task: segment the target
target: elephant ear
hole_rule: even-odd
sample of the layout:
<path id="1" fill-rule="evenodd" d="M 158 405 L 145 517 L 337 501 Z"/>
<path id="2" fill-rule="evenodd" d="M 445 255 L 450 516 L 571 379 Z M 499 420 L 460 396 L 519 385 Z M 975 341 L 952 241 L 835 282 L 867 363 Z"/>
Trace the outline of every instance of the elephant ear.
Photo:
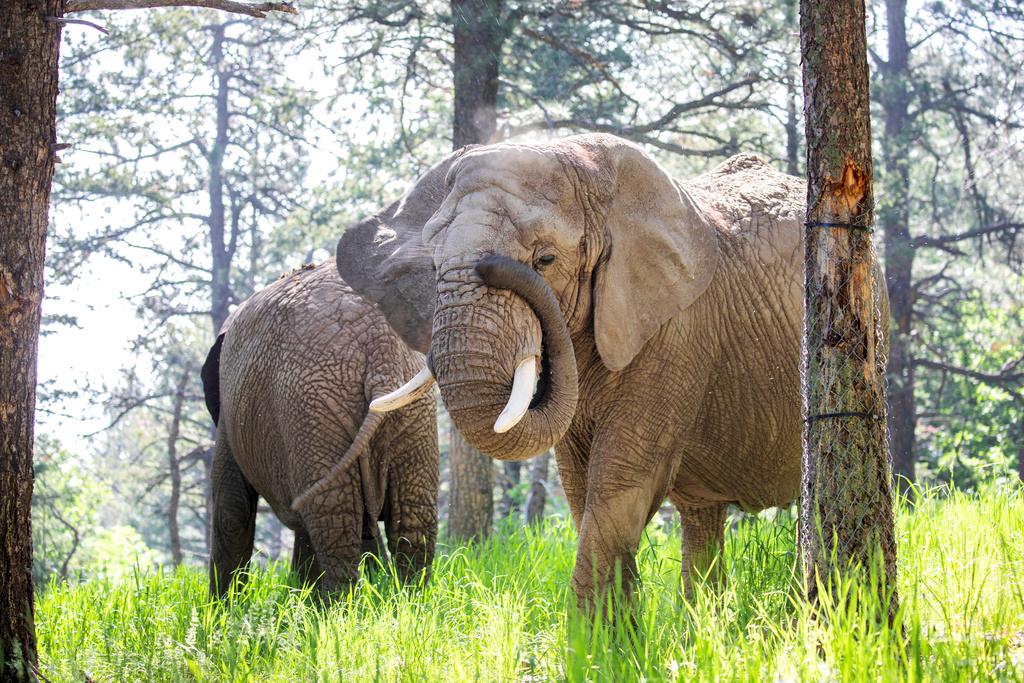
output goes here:
<path id="1" fill-rule="evenodd" d="M 341 278 L 358 293 L 378 306 L 390 324 L 409 346 L 425 353 L 429 345 L 436 292 L 436 276 L 431 252 L 424 246 L 421 238 L 422 228 L 441 204 L 446 194 L 445 180 L 449 169 L 470 147 L 465 146 L 425 172 L 404 196 L 382 211 L 348 228 L 337 243 L 336 264 Z"/>
<path id="2" fill-rule="evenodd" d="M 718 264 L 719 250 L 716 232 L 695 202 L 667 173 L 659 164 L 637 147 L 618 138 L 602 136 L 598 161 L 600 166 L 611 169 L 611 178 L 602 172 L 610 186 L 605 229 L 610 248 L 597 268 L 594 284 L 594 325 L 596 346 L 604 364 L 614 372 L 628 365 L 663 324 L 693 303 L 709 286 Z"/>

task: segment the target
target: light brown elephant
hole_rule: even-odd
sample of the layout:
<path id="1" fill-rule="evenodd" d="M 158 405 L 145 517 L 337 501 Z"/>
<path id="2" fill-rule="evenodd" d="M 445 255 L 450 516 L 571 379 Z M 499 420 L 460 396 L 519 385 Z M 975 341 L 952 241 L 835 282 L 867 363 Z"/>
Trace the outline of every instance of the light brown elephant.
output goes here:
<path id="1" fill-rule="evenodd" d="M 727 503 L 752 511 L 789 502 L 798 494 L 801 456 L 800 335 L 802 324 L 802 222 L 805 190 L 802 181 L 775 171 L 759 158 L 743 154 L 688 182 L 678 182 L 637 146 L 609 135 L 582 135 L 547 144 L 502 144 L 461 150 L 427 172 L 398 204 L 348 230 L 338 243 L 338 271 L 358 291 L 379 304 L 393 326 L 415 347 L 427 352 L 429 368 L 457 427 L 475 447 L 500 460 L 523 460 L 554 446 L 561 478 L 579 534 L 579 549 L 572 584 L 584 603 L 613 584 L 616 564 L 621 566 L 622 588 L 629 593 L 636 571 L 634 556 L 644 528 L 667 495 L 682 515 L 683 583 L 689 588 L 693 571 L 706 571 L 722 544 Z M 414 396 L 424 385 L 417 380 L 406 387 Z"/>
<path id="2" fill-rule="evenodd" d="M 353 292 L 339 277 L 333 262 L 292 272 L 251 297 L 230 315 L 202 370 L 207 405 L 218 427 L 212 472 L 213 499 L 210 570 L 210 592 L 223 595 L 234 571 L 246 564 L 252 555 L 258 496 L 262 496 L 284 524 L 296 532 L 292 566 L 305 581 L 318 579 L 317 588 L 327 598 L 355 580 L 362 552 L 387 558 L 378 536 L 378 519 L 383 519 L 389 548 L 401 577 L 409 579 L 430 567 L 436 542 L 439 459 L 434 398 L 425 396 L 387 415 L 367 412 L 370 401 L 385 396 L 423 366 L 423 356 L 409 349 L 387 324 L 379 310 Z"/>

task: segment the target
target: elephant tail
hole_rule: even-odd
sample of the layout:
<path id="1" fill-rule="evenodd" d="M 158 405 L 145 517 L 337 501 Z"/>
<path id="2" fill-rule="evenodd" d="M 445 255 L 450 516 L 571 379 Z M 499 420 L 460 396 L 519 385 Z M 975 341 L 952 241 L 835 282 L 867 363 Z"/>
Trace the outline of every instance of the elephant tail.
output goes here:
<path id="1" fill-rule="evenodd" d="M 201 369 L 201 374 L 205 403 L 215 425 L 218 425 L 221 403 L 220 399 L 219 376 L 220 358 L 222 346 L 225 334 L 221 333 L 214 342 Z"/>
<path id="2" fill-rule="evenodd" d="M 314 497 L 327 491 L 337 477 L 344 473 L 355 461 L 365 454 L 370 441 L 385 418 L 385 413 L 368 412 L 349 447 L 341 459 L 331 469 L 326 475 L 293 500 L 291 507 L 293 511 L 298 512 Z"/>

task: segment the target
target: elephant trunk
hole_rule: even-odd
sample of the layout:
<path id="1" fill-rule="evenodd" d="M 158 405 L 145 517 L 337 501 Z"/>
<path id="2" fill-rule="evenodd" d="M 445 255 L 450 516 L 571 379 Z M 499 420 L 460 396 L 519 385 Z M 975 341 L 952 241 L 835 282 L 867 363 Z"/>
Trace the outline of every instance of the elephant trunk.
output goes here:
<path id="1" fill-rule="evenodd" d="M 578 387 L 576 360 L 566 323 L 553 292 L 543 279 L 529 267 L 502 256 L 486 256 L 475 264 L 451 269 L 440 278 L 438 305 L 435 314 L 430 362 L 447 408 L 457 428 L 474 447 L 499 460 L 523 460 L 543 452 L 559 441 L 569 427 L 577 405 Z M 540 370 L 536 392 L 526 410 L 535 370 Z M 512 405 L 523 399 L 522 409 L 516 411 Z"/>

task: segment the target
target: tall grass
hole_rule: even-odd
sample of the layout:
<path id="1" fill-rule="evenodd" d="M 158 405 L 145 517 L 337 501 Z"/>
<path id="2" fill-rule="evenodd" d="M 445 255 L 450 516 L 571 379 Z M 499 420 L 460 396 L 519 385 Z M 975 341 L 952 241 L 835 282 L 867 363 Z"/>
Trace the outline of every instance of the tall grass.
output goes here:
<path id="1" fill-rule="evenodd" d="M 869 585 L 850 581 L 838 589 L 846 597 L 824 604 L 816 618 L 802 601 L 800 580 L 794 573 L 794 527 L 791 517 L 743 519 L 728 536 L 723 568 L 728 581 L 722 590 L 700 589 L 689 603 L 679 597 L 679 530 L 667 533 L 652 528 L 645 536 L 638 557 L 642 580 L 634 619 L 589 622 L 573 609 L 569 586 L 576 540 L 570 524 L 555 520 L 537 528 L 510 529 L 482 544 L 440 553 L 430 583 L 405 588 L 381 571 L 329 608 L 321 607 L 310 590 L 296 586 L 283 565 L 257 570 L 224 603 L 207 598 L 205 574 L 197 568 L 140 572 L 119 580 L 101 579 L 78 585 L 52 585 L 40 596 L 37 615 L 42 670 L 52 680 L 141 681 L 385 681 L 708 680 L 723 681 L 1024 680 L 1024 498 L 1019 491 L 990 488 L 977 495 L 925 496 L 913 510 L 902 509 L 898 519 L 901 608 L 895 628 L 888 625 Z"/>

